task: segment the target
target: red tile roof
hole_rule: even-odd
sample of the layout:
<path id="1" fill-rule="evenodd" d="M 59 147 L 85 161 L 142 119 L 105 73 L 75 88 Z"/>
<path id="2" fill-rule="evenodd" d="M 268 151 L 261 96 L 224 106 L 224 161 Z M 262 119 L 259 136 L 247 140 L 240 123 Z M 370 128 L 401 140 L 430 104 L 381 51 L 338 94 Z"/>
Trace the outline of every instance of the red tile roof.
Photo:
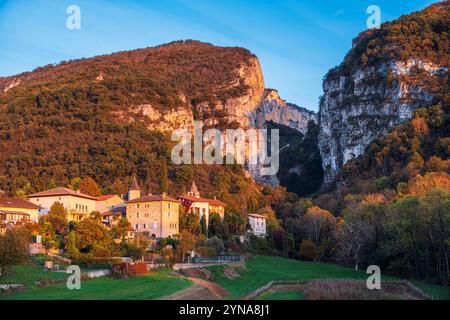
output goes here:
<path id="1" fill-rule="evenodd" d="M 148 195 L 126 202 L 129 203 L 150 202 L 160 201 L 164 201 L 179 202 L 177 199 L 170 197 L 166 196 L 164 197 L 160 195 Z"/>
<path id="2" fill-rule="evenodd" d="M 210 205 L 217 206 L 224 206 L 225 208 L 226 204 L 225 203 L 221 201 L 216 199 L 212 199 L 199 197 L 188 196 L 182 195 L 184 196 L 178 196 L 177 198 L 190 201 L 193 202 L 200 202 L 209 203 Z"/>
<path id="3" fill-rule="evenodd" d="M 0 207 L 11 207 L 18 208 L 33 209 L 37 209 L 40 208 L 36 205 L 26 200 L 16 198 L 0 197 Z"/>
<path id="4" fill-rule="evenodd" d="M 257 214 L 249 214 L 247 215 L 255 218 L 258 218 L 267 219 L 265 216 Z"/>
<path id="5" fill-rule="evenodd" d="M 77 197 L 89 199 L 93 200 L 97 200 L 97 198 L 77 191 L 72 190 L 62 187 L 58 187 L 56 188 L 37 193 L 29 195 L 28 197 L 40 197 L 61 196 L 65 196 L 69 195 Z"/>
<path id="6" fill-rule="evenodd" d="M 118 195 L 114 194 L 108 194 L 106 195 L 102 195 L 97 197 L 97 200 L 100 201 L 104 201 L 114 197 L 116 196 L 120 197 Z"/>

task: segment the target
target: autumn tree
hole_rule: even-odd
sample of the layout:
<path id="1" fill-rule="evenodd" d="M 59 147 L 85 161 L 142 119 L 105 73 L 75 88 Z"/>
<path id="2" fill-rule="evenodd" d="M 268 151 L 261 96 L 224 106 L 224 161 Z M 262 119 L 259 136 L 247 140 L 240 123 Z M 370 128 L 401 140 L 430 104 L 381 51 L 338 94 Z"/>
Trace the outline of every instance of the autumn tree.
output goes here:
<path id="1" fill-rule="evenodd" d="M 182 260 L 184 263 L 186 256 L 186 255 L 190 254 L 190 252 L 194 251 L 199 240 L 198 236 L 195 235 L 185 230 L 183 230 L 180 235 L 180 242 L 178 246 L 177 247 L 177 252 L 179 256 Z"/>
<path id="2" fill-rule="evenodd" d="M 306 213 L 302 218 L 302 222 L 306 232 L 308 235 L 310 240 L 313 240 L 316 244 L 320 243 L 322 239 L 326 238 L 334 231 L 333 229 L 336 221 L 333 215 L 328 211 L 315 206 L 308 209 Z"/>
<path id="3" fill-rule="evenodd" d="M 86 177 L 82 179 L 79 184 L 80 186 L 80 191 L 85 194 L 95 197 L 102 195 L 99 187 L 95 181 L 90 177 Z"/>
<path id="4" fill-rule="evenodd" d="M 116 179 L 112 185 L 110 190 L 112 194 L 125 194 L 128 192 L 128 188 L 126 184 L 121 180 L 120 179 Z"/>
<path id="5" fill-rule="evenodd" d="M 50 233 L 55 233 L 59 235 L 64 235 L 68 230 L 68 213 L 64 206 L 59 202 L 55 202 L 51 207 L 49 213 L 44 217 L 44 221 L 48 222 L 50 226 Z"/>
<path id="6" fill-rule="evenodd" d="M 79 251 L 83 253 L 89 252 L 98 247 L 107 248 L 111 247 L 113 243 L 113 239 L 104 225 L 100 221 L 88 218 L 80 222 L 77 226 L 75 231 L 76 233 L 75 244 Z"/>

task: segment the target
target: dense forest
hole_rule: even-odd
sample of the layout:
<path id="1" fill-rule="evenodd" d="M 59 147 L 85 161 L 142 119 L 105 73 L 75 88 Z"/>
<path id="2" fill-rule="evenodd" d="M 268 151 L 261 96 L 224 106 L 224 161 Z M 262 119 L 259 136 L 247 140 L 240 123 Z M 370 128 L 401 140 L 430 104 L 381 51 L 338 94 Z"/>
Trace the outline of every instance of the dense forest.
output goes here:
<path id="1" fill-rule="evenodd" d="M 280 148 L 284 148 L 280 154 L 280 168 L 277 176 L 281 184 L 288 192 L 292 192 L 299 196 L 309 196 L 318 192 L 322 185 L 323 177 L 323 172 L 320 153 L 317 145 L 319 126 L 310 120 L 306 134 L 303 134 L 291 128 L 270 122 L 267 123 L 268 130 L 275 129 L 279 129 L 280 143 Z"/>
<path id="2" fill-rule="evenodd" d="M 340 66 L 330 70 L 328 75 L 333 75 L 341 73 L 347 73 L 356 67 L 365 66 L 375 66 L 381 62 L 386 62 L 399 59 L 403 61 L 413 58 L 423 59 L 438 64 L 448 64 L 448 54 L 450 47 L 449 29 L 450 19 L 450 1 L 444 1 L 432 5 L 423 10 L 403 16 L 391 22 L 383 23 L 379 29 L 370 29 L 361 33 L 353 41 L 353 47 L 346 56 Z"/>

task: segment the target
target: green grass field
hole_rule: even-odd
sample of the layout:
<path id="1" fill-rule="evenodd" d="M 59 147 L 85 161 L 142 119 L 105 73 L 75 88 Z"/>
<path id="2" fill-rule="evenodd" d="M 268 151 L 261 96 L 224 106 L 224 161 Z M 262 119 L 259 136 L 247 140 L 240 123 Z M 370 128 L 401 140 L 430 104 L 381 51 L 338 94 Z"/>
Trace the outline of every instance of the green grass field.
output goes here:
<path id="1" fill-rule="evenodd" d="M 159 299 L 184 289 L 192 285 L 189 280 L 173 276 L 170 269 L 163 269 L 146 275 L 124 279 L 116 279 L 105 277 L 82 281 L 82 290 L 67 290 L 65 282 L 68 274 L 45 271 L 38 265 L 30 263 L 13 267 L 8 273 L 0 278 L 0 283 L 18 283 L 26 285 L 26 290 L 7 295 L 0 296 L 0 300 L 4 299 L 15 300 L 53 300 L 126 299 L 132 300 L 153 299 Z M 368 275 L 364 272 L 357 272 L 352 269 L 333 264 L 301 261 L 265 256 L 257 256 L 246 262 L 245 267 L 236 268 L 240 276 L 233 279 L 227 278 L 223 273 L 224 266 L 215 266 L 207 268 L 212 272 L 215 282 L 229 291 L 228 299 L 238 299 L 273 280 L 291 280 L 308 281 L 316 279 L 356 279 L 365 280 Z M 437 299 L 450 299 L 450 288 L 422 282 L 412 281 L 416 286 Z M 301 293 L 293 291 L 266 292 L 258 299 L 277 300 L 295 300 L 301 298 Z M 43 287 L 36 287 L 34 282 L 52 279 L 61 282 Z M 399 279 L 385 276 L 383 280 L 394 281 Z"/>
<path id="2" fill-rule="evenodd" d="M 0 284 L 22 284 L 29 288 L 35 288 L 34 283 L 37 281 L 48 280 L 52 279 L 58 281 L 62 281 L 68 278 L 68 274 L 63 272 L 57 272 L 47 271 L 43 269 L 43 268 L 31 263 L 26 264 L 13 266 L 6 271 L 6 274 L 0 277 Z"/>
<path id="3" fill-rule="evenodd" d="M 291 280 L 308 281 L 316 279 L 358 279 L 365 280 L 368 276 L 364 271 L 357 272 L 350 268 L 339 266 L 334 264 L 302 261 L 266 256 L 257 256 L 246 262 L 245 268 L 238 268 L 239 277 L 232 279 L 227 278 L 223 273 L 224 266 L 215 266 L 207 268 L 213 273 L 214 281 L 228 290 L 230 294 L 228 298 L 233 299 L 238 299 L 243 297 L 251 292 L 273 280 Z M 450 288 L 431 284 L 426 284 L 419 282 L 414 283 L 425 292 L 433 296 L 438 299 L 449 299 Z M 400 280 L 395 278 L 387 276 L 382 276 L 382 280 L 391 281 Z"/>
<path id="4" fill-rule="evenodd" d="M 125 279 L 114 279 L 109 277 L 105 277 L 82 281 L 80 290 L 71 290 L 67 289 L 65 281 L 62 283 L 52 284 L 45 287 L 35 287 L 34 282 L 46 278 L 50 278 L 62 280 L 66 279 L 68 275 L 64 273 L 47 272 L 34 265 L 29 264 L 18 266 L 13 267 L 13 273 L 0 278 L 0 283 L 18 283 L 25 284 L 26 290 L 7 295 L 0 296 L 0 300 L 110 300 L 135 300 L 158 299 L 176 292 L 190 286 L 191 281 L 170 275 L 170 270 L 166 269 L 143 276 L 139 276 Z"/>

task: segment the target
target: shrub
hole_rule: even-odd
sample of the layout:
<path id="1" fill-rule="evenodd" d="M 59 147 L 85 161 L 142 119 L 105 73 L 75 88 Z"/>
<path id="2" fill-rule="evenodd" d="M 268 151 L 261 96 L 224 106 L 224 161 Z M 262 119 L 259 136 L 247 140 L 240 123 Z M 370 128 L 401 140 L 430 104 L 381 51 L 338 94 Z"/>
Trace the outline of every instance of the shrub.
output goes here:
<path id="1" fill-rule="evenodd" d="M 316 244 L 313 241 L 309 240 L 303 240 L 301 244 L 300 245 L 300 254 L 303 259 L 312 261 L 316 259 L 318 255 L 318 252 Z"/>

